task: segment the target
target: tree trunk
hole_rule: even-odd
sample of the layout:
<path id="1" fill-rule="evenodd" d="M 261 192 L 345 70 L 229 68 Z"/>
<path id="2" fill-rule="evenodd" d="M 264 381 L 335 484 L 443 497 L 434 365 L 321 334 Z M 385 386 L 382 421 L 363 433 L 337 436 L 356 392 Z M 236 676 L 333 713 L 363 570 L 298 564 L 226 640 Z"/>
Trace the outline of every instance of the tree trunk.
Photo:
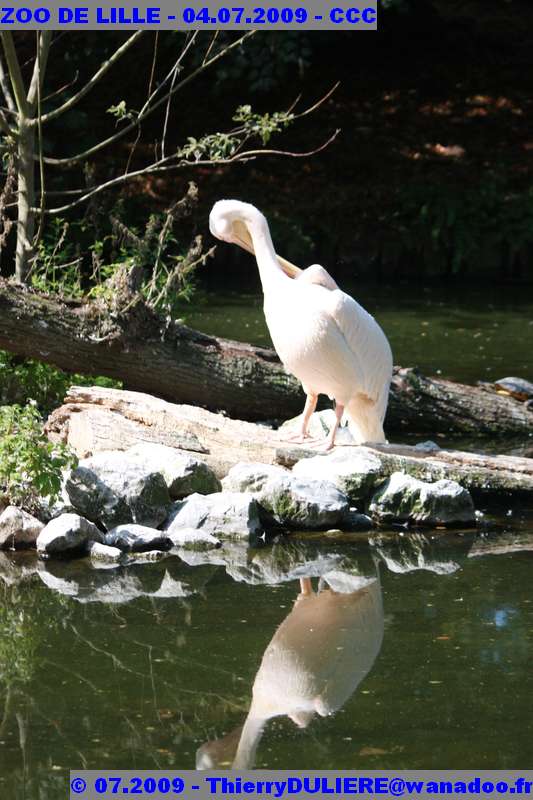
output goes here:
<path id="1" fill-rule="evenodd" d="M 301 413 L 304 397 L 298 381 L 285 373 L 274 351 L 206 335 L 182 325 L 160 319 L 136 297 L 126 314 L 104 308 L 102 304 L 70 305 L 0 280 L 0 348 L 53 364 L 69 372 L 108 376 L 124 381 L 125 388 L 158 396 L 169 401 L 201 406 L 214 411 L 223 410 L 232 417 L 247 420 L 283 420 Z M 491 435 L 528 435 L 533 432 L 533 414 L 523 403 L 484 389 L 425 377 L 415 370 L 395 368 L 385 428 L 389 435 L 401 433 Z"/>
<path id="2" fill-rule="evenodd" d="M 196 456 L 210 464 L 219 477 L 224 477 L 235 463 L 248 461 L 291 466 L 302 458 L 316 456 L 317 452 L 302 446 L 291 445 L 284 438 L 288 433 L 283 430 L 274 431 L 264 426 L 227 418 L 196 407 L 171 404 L 146 394 L 96 387 L 71 387 L 64 405 L 52 413 L 46 426 L 49 438 L 68 442 L 80 457 L 104 450 L 123 450 L 142 442 L 159 443 Z M 402 471 L 424 480 L 434 481 L 444 478 L 456 480 L 474 493 L 489 496 L 503 492 L 533 495 L 533 459 L 504 456 L 491 456 L 447 450 L 425 450 L 410 446 L 380 444 L 367 447 L 341 446 L 343 451 L 353 453 L 354 459 L 362 453 L 373 452 L 381 459 L 384 478 L 396 471 Z"/>
<path id="3" fill-rule="evenodd" d="M 33 242 L 35 223 L 35 217 L 32 209 L 35 204 L 34 174 L 35 138 L 35 128 L 28 125 L 25 118 L 19 115 L 17 166 L 18 190 L 17 238 L 16 249 L 16 260 L 15 273 L 18 283 L 25 283 L 30 266 L 31 259 L 33 252 Z"/>

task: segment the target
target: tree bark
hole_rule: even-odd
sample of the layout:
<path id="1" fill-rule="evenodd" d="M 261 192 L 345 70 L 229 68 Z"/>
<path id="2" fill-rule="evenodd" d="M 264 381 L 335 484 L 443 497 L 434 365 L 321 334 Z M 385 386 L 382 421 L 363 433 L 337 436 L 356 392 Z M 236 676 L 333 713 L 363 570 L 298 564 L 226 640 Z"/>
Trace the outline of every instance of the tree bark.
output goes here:
<path id="1" fill-rule="evenodd" d="M 68 443 L 80 457 L 104 450 L 124 450 L 140 442 L 160 443 L 196 456 L 210 464 L 219 477 L 224 477 L 235 463 L 248 461 L 282 465 L 290 467 L 300 459 L 318 455 L 315 450 L 289 444 L 284 438 L 288 433 L 283 430 L 274 431 L 264 426 L 232 419 L 195 407 L 171 404 L 146 394 L 96 387 L 71 387 L 64 405 L 52 413 L 46 426 L 50 438 Z M 341 446 L 344 451 L 353 453 L 354 458 L 364 452 L 372 452 L 380 457 L 384 478 L 396 471 L 402 471 L 420 479 L 434 481 L 444 478 L 455 480 L 476 494 L 488 496 L 503 493 L 533 495 L 533 459 L 504 456 L 492 456 L 448 450 L 425 450 L 410 446 L 381 444 L 365 447 Z"/>
<path id="2" fill-rule="evenodd" d="M 15 275 L 18 282 L 23 284 L 26 280 L 33 251 L 33 240 L 35 228 L 35 215 L 32 209 L 35 205 L 35 180 L 34 167 L 35 145 L 35 129 L 29 125 L 26 119 L 19 114 L 17 164 L 18 191 L 17 214 L 17 233 L 16 252 Z"/>
<path id="3" fill-rule="evenodd" d="M 0 348 L 20 355 L 45 361 L 69 372 L 106 376 L 123 381 L 125 388 L 158 396 L 169 401 L 200 406 L 244 420 L 283 420 L 296 415 L 303 409 L 304 397 L 299 383 L 286 373 L 272 350 L 206 335 L 182 325 L 160 319 L 135 296 L 126 312 L 106 308 L 100 303 L 70 304 L 34 293 L 27 288 L 13 285 L 0 279 Z M 421 376 L 416 370 L 395 368 L 385 428 L 389 435 L 401 433 L 491 435 L 527 435 L 533 432 L 533 414 L 523 403 L 484 389 Z"/>

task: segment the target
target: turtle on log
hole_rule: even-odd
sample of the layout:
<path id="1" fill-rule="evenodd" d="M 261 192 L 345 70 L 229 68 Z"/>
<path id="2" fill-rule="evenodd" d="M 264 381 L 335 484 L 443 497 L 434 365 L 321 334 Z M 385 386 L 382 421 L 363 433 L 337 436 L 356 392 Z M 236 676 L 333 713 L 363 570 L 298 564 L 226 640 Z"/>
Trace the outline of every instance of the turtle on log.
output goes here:
<path id="1" fill-rule="evenodd" d="M 521 378 L 513 377 L 507 377 L 494 382 L 493 387 L 498 393 L 508 395 L 519 401 L 524 402 L 529 409 L 533 410 L 533 383 Z"/>

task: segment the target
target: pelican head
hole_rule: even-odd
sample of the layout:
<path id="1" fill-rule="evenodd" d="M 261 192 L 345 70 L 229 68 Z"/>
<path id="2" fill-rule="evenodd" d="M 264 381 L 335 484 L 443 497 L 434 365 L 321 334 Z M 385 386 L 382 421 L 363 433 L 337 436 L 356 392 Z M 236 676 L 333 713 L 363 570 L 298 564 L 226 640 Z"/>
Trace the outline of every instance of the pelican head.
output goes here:
<path id="1" fill-rule="evenodd" d="M 300 276 L 301 270 L 290 262 L 274 253 L 268 230 L 268 225 L 265 217 L 257 208 L 250 204 L 236 200 L 220 200 L 214 204 L 209 217 L 209 226 L 211 234 L 216 238 L 225 242 L 238 245 L 254 256 L 256 253 L 253 240 L 254 232 L 263 229 L 267 234 L 273 256 L 287 276 L 294 278 Z"/>
<path id="2" fill-rule="evenodd" d="M 211 234 L 215 237 L 225 242 L 238 245 L 254 255 L 254 249 L 248 227 L 254 220 L 264 220 L 263 214 L 250 204 L 235 200 L 219 200 L 212 208 L 209 218 L 209 226 Z"/>

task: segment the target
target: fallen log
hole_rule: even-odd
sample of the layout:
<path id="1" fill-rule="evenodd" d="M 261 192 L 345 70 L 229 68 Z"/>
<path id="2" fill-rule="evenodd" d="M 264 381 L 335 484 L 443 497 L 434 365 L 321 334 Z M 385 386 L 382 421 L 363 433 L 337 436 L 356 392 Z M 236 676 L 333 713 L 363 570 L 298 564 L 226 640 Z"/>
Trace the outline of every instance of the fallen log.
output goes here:
<path id="1" fill-rule="evenodd" d="M 35 358 L 55 365 L 69 372 L 108 376 L 123 381 L 125 388 L 158 396 L 169 401 L 199 406 L 215 411 L 223 410 L 233 417 L 246 420 L 283 420 L 296 415 L 303 407 L 304 397 L 299 383 L 285 372 L 274 351 L 203 334 L 176 322 L 161 319 L 136 296 L 128 310 L 114 313 L 97 302 L 74 305 L 34 293 L 27 288 L 0 279 L 0 348 L 22 356 Z M 486 389 L 423 376 L 416 370 L 396 367 L 393 379 L 385 427 L 387 432 L 435 434 L 502 435 L 527 435 L 533 432 L 533 412 L 522 403 L 510 397 L 492 393 Z"/>
<path id="2" fill-rule="evenodd" d="M 287 432 L 244 421 L 236 420 L 196 407 L 172 404 L 149 395 L 113 389 L 74 386 L 70 389 L 63 405 L 50 415 L 46 428 L 50 438 L 68 443 L 80 457 L 104 450 L 124 450 L 140 442 L 154 442 L 173 447 L 184 453 L 194 454 L 211 465 L 219 477 L 224 477 L 233 465 L 244 460 L 292 466 L 300 459 L 317 455 L 316 450 L 289 444 L 285 439 Z M 381 458 L 384 477 L 395 471 L 402 471 L 421 479 L 433 481 L 443 478 L 456 480 L 476 494 L 492 495 L 504 492 L 533 494 L 533 459 L 504 456 L 493 456 L 449 450 L 429 450 L 403 445 L 381 444 L 368 447 L 342 446 L 343 450 L 356 456 L 369 451 Z"/>

